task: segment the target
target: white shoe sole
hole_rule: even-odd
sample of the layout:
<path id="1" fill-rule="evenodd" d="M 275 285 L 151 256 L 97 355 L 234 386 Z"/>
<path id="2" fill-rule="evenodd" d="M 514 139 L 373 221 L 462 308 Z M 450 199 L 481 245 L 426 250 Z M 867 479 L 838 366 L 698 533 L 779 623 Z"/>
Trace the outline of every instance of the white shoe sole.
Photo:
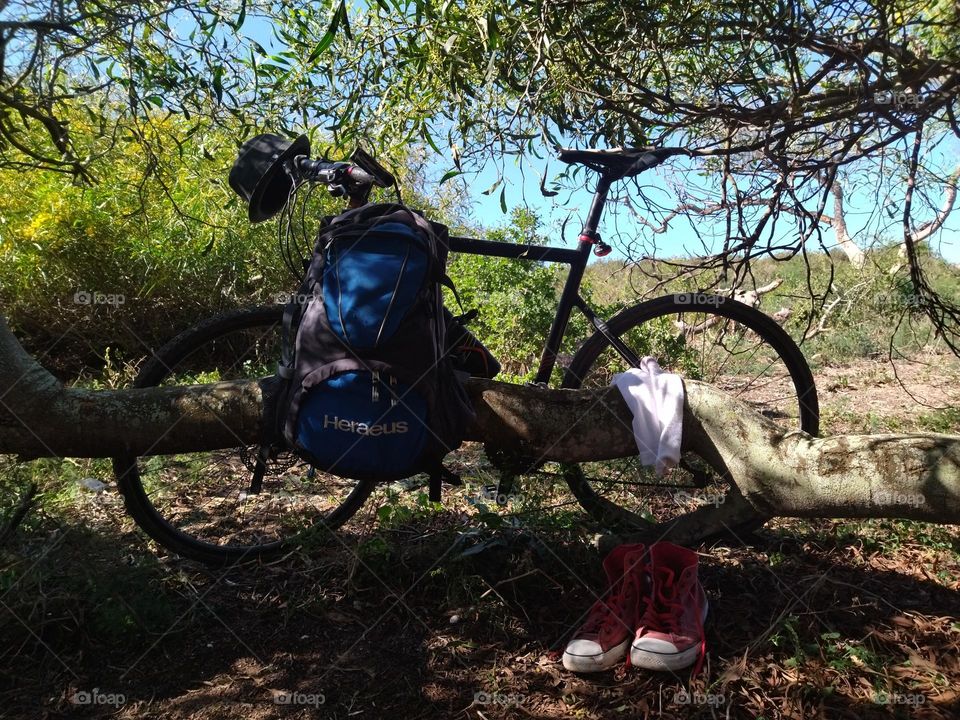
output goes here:
<path id="1" fill-rule="evenodd" d="M 611 669 L 624 661 L 632 640 L 629 636 L 622 643 L 599 655 L 574 655 L 564 652 L 562 660 L 564 666 L 568 671 L 580 673 L 602 672 Z"/>
<path id="2" fill-rule="evenodd" d="M 695 662 L 700 649 L 700 642 L 681 652 L 658 652 L 646 649 L 637 648 L 631 644 L 630 653 L 630 662 L 632 666 L 640 668 L 658 671 L 672 671 L 685 669 Z M 708 609 L 708 602 L 704 600 L 702 615 L 702 623 L 706 620 Z"/>

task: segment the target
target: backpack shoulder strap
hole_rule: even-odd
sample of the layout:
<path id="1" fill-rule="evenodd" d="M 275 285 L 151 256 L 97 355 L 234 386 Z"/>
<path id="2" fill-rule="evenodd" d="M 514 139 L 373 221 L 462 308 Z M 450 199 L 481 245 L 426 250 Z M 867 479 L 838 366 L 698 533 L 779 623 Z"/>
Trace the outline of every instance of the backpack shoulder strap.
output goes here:
<path id="1" fill-rule="evenodd" d="M 304 278 L 293 297 L 285 305 L 282 317 L 281 346 L 281 356 L 277 373 L 282 379 L 289 380 L 293 376 L 295 361 L 295 351 L 296 335 L 306 303 L 307 294 L 311 292 L 315 278 L 313 272 L 314 265 L 312 260 L 307 266 Z M 319 247 L 314 251 L 314 260 L 319 254 L 322 263 L 322 253 Z"/>

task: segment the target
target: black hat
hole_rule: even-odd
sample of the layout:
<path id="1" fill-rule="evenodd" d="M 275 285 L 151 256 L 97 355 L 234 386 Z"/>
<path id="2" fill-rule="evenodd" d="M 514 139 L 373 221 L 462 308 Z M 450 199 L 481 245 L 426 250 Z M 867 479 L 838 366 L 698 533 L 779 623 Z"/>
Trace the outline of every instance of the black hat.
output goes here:
<path id="1" fill-rule="evenodd" d="M 274 134 L 260 134 L 243 143 L 238 157 L 229 174 L 229 183 L 232 189 L 248 203 L 249 220 L 254 223 L 269 219 L 282 210 L 288 198 L 292 180 L 283 169 L 283 163 L 294 156 L 310 154 L 310 143 L 305 135 L 301 135 L 292 142 Z"/>

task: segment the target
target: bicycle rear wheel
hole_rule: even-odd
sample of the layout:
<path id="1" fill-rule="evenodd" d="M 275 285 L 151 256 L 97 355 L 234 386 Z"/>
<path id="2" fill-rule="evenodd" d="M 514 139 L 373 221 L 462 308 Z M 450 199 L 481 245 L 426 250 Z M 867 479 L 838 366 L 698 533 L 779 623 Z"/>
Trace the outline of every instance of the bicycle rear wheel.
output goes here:
<path id="1" fill-rule="evenodd" d="M 801 429 L 816 436 L 819 426 L 819 407 L 812 374 L 799 348 L 789 335 L 766 314 L 742 303 L 716 296 L 696 294 L 680 294 L 657 298 L 626 309 L 608 322 L 609 331 L 639 356 L 653 355 L 664 370 L 713 384 L 787 429 Z M 648 530 L 704 506 L 722 503 L 730 486 L 693 453 L 683 453 L 680 466 L 661 479 L 650 468 L 641 466 L 637 457 L 576 465 L 565 465 L 563 469 L 569 487 L 584 509 L 605 526 L 615 529 Z M 578 350 L 565 374 L 563 388 L 607 388 L 614 374 L 625 371 L 629 366 L 603 334 L 597 332 Z"/>
<path id="2" fill-rule="evenodd" d="M 225 564 L 273 556 L 343 525 L 362 505 L 376 484 L 345 479 L 319 473 L 313 476 L 297 456 L 282 450 L 273 454 L 259 488 L 252 482 L 259 446 L 242 446 L 210 452 L 144 457 L 114 457 L 114 470 L 127 510 L 139 526 L 159 544 L 180 555 L 211 564 Z M 268 306 L 229 312 L 207 320 L 177 336 L 145 363 L 134 383 L 134 388 L 258 378 L 272 374 L 279 356 L 283 306 Z"/>

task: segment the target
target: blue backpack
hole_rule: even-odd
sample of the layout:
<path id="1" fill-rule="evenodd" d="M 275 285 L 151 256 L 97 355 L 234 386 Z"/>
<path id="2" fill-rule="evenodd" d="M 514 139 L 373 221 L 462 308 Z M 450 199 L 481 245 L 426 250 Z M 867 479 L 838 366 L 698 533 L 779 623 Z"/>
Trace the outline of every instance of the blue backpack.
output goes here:
<path id="1" fill-rule="evenodd" d="M 285 443 L 317 469 L 347 478 L 392 481 L 421 472 L 429 472 L 431 498 L 439 501 L 440 481 L 457 482 L 456 477 L 443 468 L 442 457 L 462 444 L 467 425 L 475 417 L 460 374 L 455 371 L 446 348 L 446 315 L 440 286 L 451 283 L 445 273 L 448 229 L 399 204 L 374 204 L 351 210 L 325 221 L 299 293 L 285 307 L 283 353 L 278 374 L 286 383 L 277 413 Z"/>

